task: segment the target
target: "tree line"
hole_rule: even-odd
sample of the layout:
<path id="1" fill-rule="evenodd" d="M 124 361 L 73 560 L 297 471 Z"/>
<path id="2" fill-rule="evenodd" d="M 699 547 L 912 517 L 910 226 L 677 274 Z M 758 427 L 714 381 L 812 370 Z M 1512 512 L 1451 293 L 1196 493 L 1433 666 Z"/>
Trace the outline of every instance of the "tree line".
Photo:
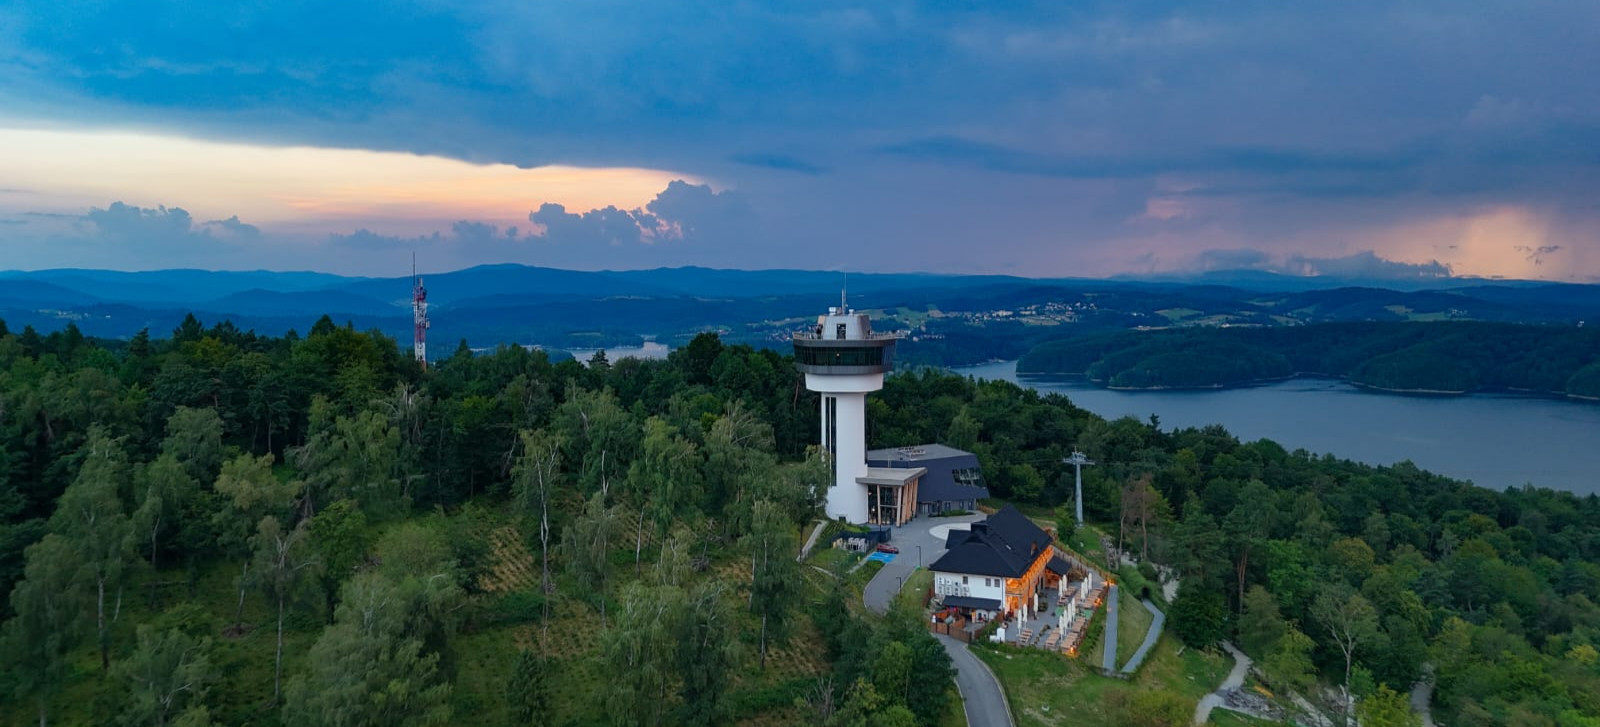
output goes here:
<path id="1" fill-rule="evenodd" d="M 1205 388 L 1243 385 L 1301 374 L 1346 378 L 1355 383 L 1382 389 L 1450 392 L 1515 391 L 1594 398 L 1600 395 L 1600 331 L 1581 327 L 1457 321 L 1440 322 L 1357 322 L 1268 327 L 1201 327 L 1092 334 L 1042 343 L 1020 358 L 1018 372 L 1084 375 L 1093 382 L 1117 388 Z"/>

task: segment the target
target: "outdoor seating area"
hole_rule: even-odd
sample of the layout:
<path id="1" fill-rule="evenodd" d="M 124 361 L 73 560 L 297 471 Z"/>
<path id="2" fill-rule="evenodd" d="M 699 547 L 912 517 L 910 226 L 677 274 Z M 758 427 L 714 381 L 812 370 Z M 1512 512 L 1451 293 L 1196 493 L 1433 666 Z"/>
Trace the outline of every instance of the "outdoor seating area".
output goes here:
<path id="1" fill-rule="evenodd" d="M 1069 572 L 1057 580 L 1054 588 L 1046 588 L 1043 593 L 1045 603 L 1053 603 L 1053 607 L 1043 609 L 1031 618 L 1006 624 L 1007 643 L 1052 651 L 1076 658 L 1078 647 L 1083 643 L 1092 614 L 1103 605 L 1109 585 L 1098 569 L 1088 566 L 1070 554 L 1058 551 L 1057 556 L 1070 564 Z"/>

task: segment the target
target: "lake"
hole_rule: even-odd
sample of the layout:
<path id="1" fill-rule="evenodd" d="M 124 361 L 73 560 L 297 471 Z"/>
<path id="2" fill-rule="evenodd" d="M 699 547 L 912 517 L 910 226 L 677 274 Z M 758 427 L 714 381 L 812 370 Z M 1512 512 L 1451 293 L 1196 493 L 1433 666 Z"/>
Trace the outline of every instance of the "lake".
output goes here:
<path id="1" fill-rule="evenodd" d="M 1144 420 L 1155 413 L 1163 430 L 1219 424 L 1244 441 L 1269 438 L 1291 450 L 1302 449 L 1372 464 L 1388 464 L 1409 460 L 1424 469 L 1496 489 L 1528 483 L 1583 494 L 1600 493 L 1600 404 L 1495 394 L 1440 398 L 1414 397 L 1369 393 L 1338 380 L 1298 379 L 1256 387 L 1220 390 L 1128 392 L 1107 390 L 1078 379 L 1017 374 L 1014 361 L 955 368 L 955 372 L 980 378 L 1007 380 L 1045 392 L 1061 392 L 1079 406 L 1111 419 L 1129 415 Z"/>

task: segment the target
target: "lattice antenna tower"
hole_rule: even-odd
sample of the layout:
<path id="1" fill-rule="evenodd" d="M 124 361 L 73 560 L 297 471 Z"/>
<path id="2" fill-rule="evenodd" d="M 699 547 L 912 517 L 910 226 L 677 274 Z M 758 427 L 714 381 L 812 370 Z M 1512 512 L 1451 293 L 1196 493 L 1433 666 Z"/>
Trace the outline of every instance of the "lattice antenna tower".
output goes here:
<path id="1" fill-rule="evenodd" d="M 427 368 L 426 335 L 430 324 L 428 313 L 427 292 L 422 279 L 417 275 L 415 251 L 413 253 L 412 262 L 414 332 L 414 357 L 423 368 Z"/>

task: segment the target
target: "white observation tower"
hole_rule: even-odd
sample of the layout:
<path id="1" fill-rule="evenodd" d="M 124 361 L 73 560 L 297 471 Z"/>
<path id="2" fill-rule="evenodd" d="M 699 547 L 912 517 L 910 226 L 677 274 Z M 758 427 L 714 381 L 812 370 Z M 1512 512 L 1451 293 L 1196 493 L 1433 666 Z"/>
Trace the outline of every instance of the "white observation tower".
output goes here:
<path id="1" fill-rule="evenodd" d="M 877 507 L 869 508 L 871 486 L 866 458 L 865 415 L 865 394 L 882 389 L 885 372 L 891 370 L 897 335 L 872 333 L 868 316 L 848 309 L 841 294 L 841 305 L 818 318 L 812 330 L 796 333 L 793 337 L 797 366 L 805 375 L 807 389 L 821 393 L 821 446 L 834 458 L 835 482 L 828 490 L 825 511 L 830 518 L 843 518 L 850 522 L 861 523 L 878 520 Z"/>

